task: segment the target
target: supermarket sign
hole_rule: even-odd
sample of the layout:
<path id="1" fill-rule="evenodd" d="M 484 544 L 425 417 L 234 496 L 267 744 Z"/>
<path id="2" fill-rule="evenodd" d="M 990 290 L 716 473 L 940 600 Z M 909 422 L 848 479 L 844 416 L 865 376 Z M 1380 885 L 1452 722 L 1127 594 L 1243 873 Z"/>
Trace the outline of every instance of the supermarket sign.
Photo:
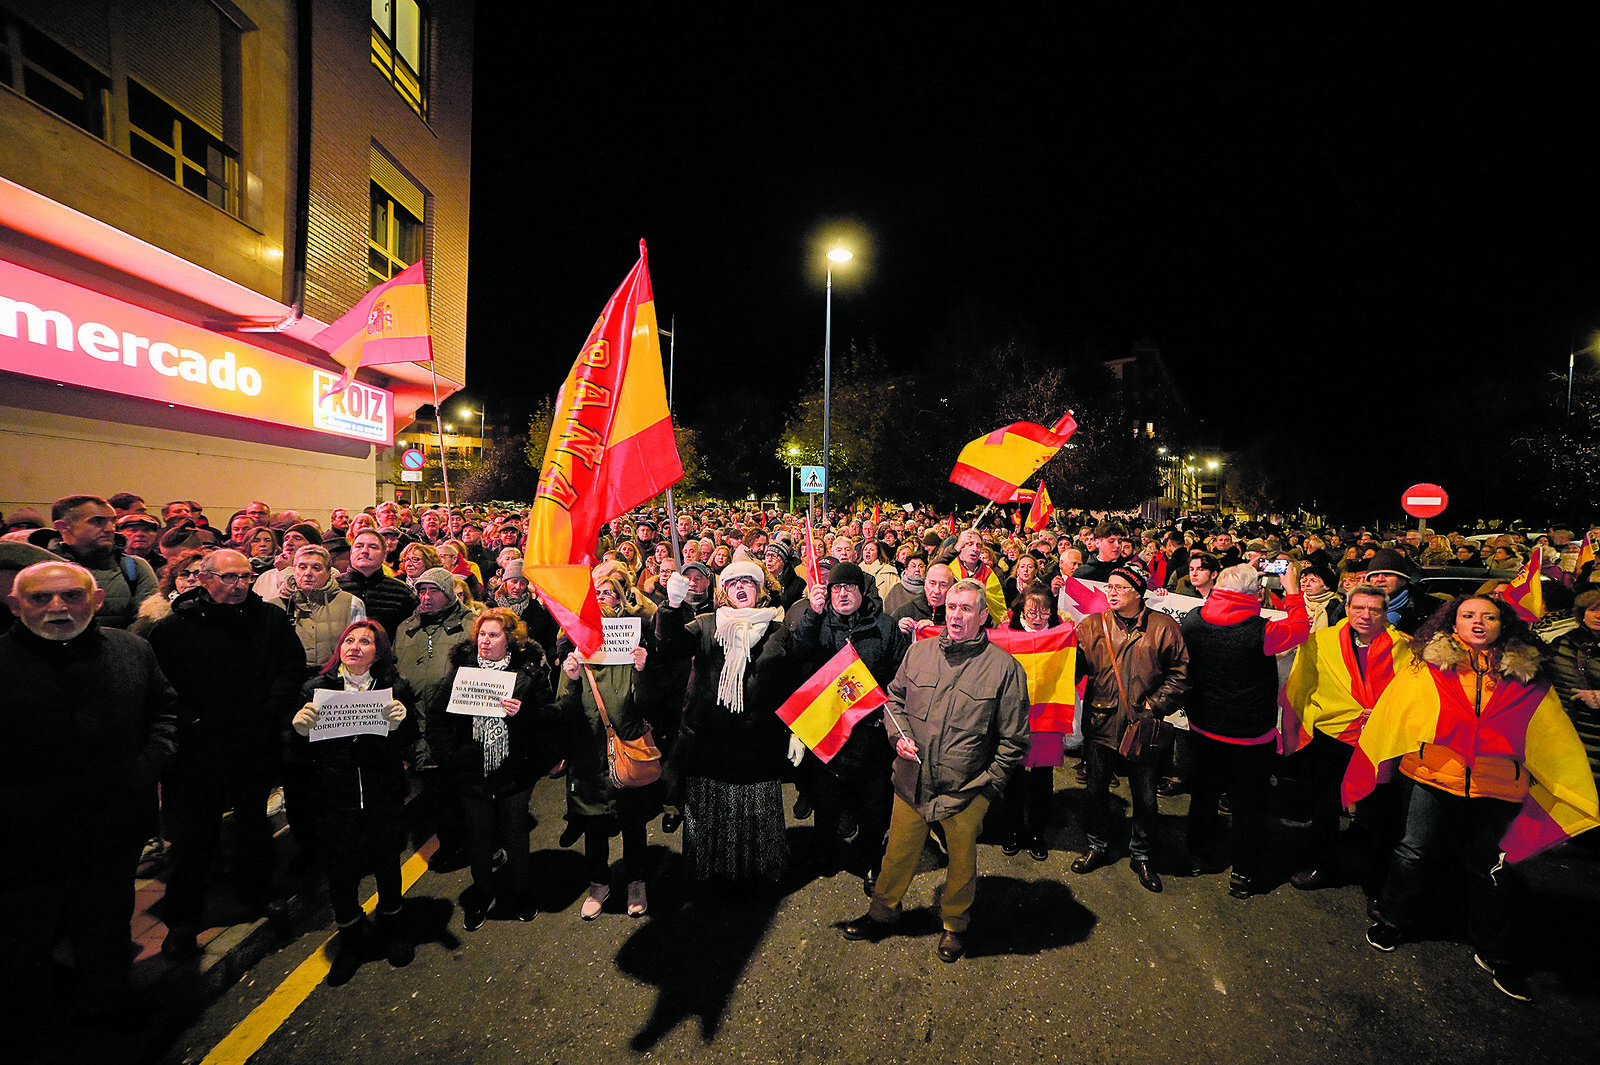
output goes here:
<path id="1" fill-rule="evenodd" d="M 388 446 L 393 443 L 394 406 L 391 392 L 355 382 L 338 395 L 320 398 L 339 379 L 337 375 L 242 341 L 237 335 L 218 333 L 17 265 L 0 261 L 0 369 L 36 378 Z"/>

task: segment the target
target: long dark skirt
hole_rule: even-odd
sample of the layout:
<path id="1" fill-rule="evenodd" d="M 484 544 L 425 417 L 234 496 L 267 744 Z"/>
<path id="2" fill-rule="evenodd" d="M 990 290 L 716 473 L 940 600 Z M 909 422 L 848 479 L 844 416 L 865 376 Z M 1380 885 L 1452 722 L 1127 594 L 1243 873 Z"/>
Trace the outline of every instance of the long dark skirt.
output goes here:
<path id="1" fill-rule="evenodd" d="M 702 881 L 717 876 L 733 879 L 760 877 L 775 881 L 782 875 L 788 861 L 781 782 L 776 780 L 744 784 L 732 784 L 691 775 L 685 778 L 685 829 L 684 858 L 689 877 Z"/>

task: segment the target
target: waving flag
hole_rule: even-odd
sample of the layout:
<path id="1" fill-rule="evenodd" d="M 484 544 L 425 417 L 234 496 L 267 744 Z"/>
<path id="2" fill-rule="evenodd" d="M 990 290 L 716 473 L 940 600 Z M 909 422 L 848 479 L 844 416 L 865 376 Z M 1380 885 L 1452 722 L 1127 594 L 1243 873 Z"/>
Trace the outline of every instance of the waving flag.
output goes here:
<path id="1" fill-rule="evenodd" d="M 593 547 L 604 523 L 655 496 L 683 476 L 665 392 L 663 366 L 645 246 L 641 240 L 639 260 L 605 306 L 557 398 L 550 437 L 531 514 L 527 554 L 523 571 L 584 656 L 596 653 L 602 642 L 600 613 L 592 588 Z"/>
<path id="2" fill-rule="evenodd" d="M 319 400 L 341 392 L 350 385 L 356 371 L 361 367 L 407 362 L 424 362 L 432 359 L 431 337 L 424 263 L 421 259 L 393 277 L 369 290 L 353 308 L 313 338 L 313 343 L 325 350 L 346 369 L 344 374 Z"/>
<path id="3" fill-rule="evenodd" d="M 1512 580 L 1500 593 L 1500 598 L 1511 606 L 1529 625 L 1537 622 L 1545 612 L 1542 590 L 1541 573 L 1544 547 L 1538 546 L 1533 548 L 1529 560 Z"/>
<path id="4" fill-rule="evenodd" d="M 1055 509 L 1042 478 L 1038 489 L 1024 525 L 1027 530 L 1037 532 L 1049 527 L 1054 518 Z"/>
<path id="5" fill-rule="evenodd" d="M 1367 795 L 1380 780 L 1388 779 L 1398 759 L 1430 743 L 1447 747 L 1473 770 L 1479 751 L 1516 752 L 1531 781 L 1530 790 L 1499 843 L 1509 861 L 1522 861 L 1600 824 L 1600 806 L 1590 765 L 1578 732 L 1549 683 L 1525 685 L 1509 677 L 1500 678 L 1481 713 L 1476 712 L 1454 672 L 1414 664 L 1397 672 L 1363 728 L 1343 780 L 1342 798 L 1346 805 Z"/>
<path id="6" fill-rule="evenodd" d="M 820 559 L 816 547 L 812 523 L 808 517 L 806 525 L 806 556 L 805 560 L 806 572 L 806 578 L 808 589 L 820 585 L 822 580 L 820 569 Z"/>
<path id="7" fill-rule="evenodd" d="M 971 442 L 964 447 L 950 476 L 950 481 L 995 502 L 1005 501 L 1067 442 L 1077 426 L 1070 410 L 1050 429 L 1028 422 L 1014 423 Z"/>
<path id="8" fill-rule="evenodd" d="M 775 712 L 823 763 L 831 761 L 847 739 L 855 723 L 885 703 L 887 697 L 853 647 L 847 644 Z"/>

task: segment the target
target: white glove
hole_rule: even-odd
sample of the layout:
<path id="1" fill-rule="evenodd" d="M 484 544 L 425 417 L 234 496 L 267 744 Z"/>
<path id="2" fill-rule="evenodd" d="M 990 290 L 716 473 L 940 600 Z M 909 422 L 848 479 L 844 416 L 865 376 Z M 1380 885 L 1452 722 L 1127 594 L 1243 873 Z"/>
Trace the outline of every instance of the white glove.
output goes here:
<path id="1" fill-rule="evenodd" d="M 397 729 L 407 716 L 406 706 L 398 700 L 392 700 L 383 707 L 383 715 L 391 732 Z"/>
<path id="2" fill-rule="evenodd" d="M 787 757 L 793 766 L 799 767 L 804 758 L 807 748 L 797 735 L 791 734 L 789 738 Z"/>
<path id="3" fill-rule="evenodd" d="M 292 720 L 292 724 L 296 732 L 303 736 L 308 736 L 318 719 L 317 711 L 313 703 L 306 703 L 295 715 Z"/>
<path id="4" fill-rule="evenodd" d="M 668 605 L 675 608 L 682 604 L 688 592 L 688 582 L 686 577 L 679 573 L 673 573 L 666 581 Z"/>

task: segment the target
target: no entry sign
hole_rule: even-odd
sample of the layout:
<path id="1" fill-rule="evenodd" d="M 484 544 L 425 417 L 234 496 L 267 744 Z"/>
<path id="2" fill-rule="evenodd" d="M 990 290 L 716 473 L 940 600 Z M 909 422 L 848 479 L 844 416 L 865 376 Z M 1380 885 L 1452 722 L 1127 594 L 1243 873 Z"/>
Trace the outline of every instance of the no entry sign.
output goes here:
<path id="1" fill-rule="evenodd" d="M 1422 519 L 1435 517 L 1444 511 L 1448 503 L 1448 495 L 1442 487 L 1429 483 L 1419 483 L 1408 488 L 1402 495 L 1402 508 L 1410 516 Z"/>

